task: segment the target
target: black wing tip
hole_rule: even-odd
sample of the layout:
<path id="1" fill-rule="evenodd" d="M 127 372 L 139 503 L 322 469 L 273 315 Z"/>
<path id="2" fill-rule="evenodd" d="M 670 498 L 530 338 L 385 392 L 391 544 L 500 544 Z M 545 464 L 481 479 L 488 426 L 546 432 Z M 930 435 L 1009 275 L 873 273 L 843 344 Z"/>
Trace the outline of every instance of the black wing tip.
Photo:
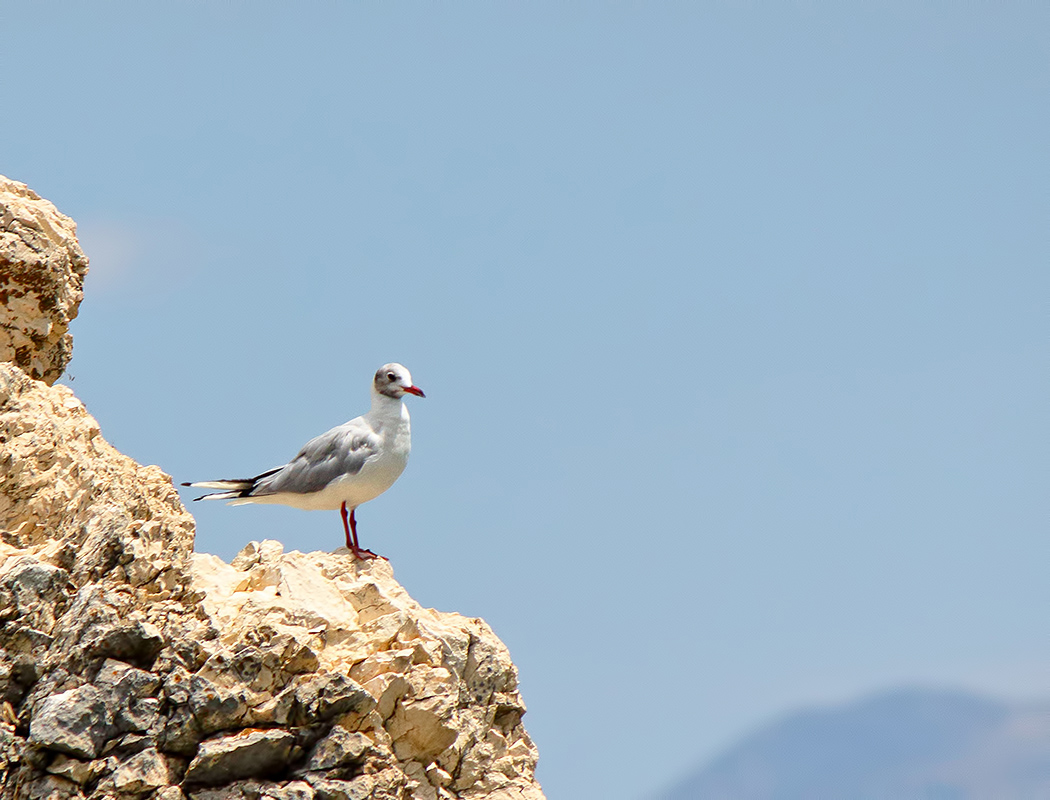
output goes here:
<path id="1" fill-rule="evenodd" d="M 193 484 L 190 482 L 183 482 L 179 485 L 186 487 L 189 487 Z"/>

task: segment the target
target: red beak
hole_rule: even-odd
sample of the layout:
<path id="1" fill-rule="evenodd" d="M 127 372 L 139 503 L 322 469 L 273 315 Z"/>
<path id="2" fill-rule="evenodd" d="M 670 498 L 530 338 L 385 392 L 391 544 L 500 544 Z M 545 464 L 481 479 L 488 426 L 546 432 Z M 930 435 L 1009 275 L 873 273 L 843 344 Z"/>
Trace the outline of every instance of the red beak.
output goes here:
<path id="1" fill-rule="evenodd" d="M 418 387 L 413 385 L 404 388 L 405 393 L 410 393 L 417 396 L 425 398 L 424 392 Z"/>

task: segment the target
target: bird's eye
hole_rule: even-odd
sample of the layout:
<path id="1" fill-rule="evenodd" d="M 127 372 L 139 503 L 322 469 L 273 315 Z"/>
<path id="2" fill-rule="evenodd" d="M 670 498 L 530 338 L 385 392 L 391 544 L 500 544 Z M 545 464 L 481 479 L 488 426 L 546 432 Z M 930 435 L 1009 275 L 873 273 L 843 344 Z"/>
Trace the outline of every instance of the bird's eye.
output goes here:
<path id="1" fill-rule="evenodd" d="M 396 374 L 393 372 L 388 372 L 386 378 L 390 381 L 395 381 L 396 379 Z"/>

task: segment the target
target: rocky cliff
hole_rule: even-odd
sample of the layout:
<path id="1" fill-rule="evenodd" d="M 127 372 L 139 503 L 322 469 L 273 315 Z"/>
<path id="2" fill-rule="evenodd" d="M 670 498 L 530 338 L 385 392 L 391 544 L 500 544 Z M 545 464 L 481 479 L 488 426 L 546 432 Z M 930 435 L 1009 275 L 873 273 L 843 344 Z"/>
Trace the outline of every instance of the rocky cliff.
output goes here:
<path id="1" fill-rule="evenodd" d="M 71 356 L 72 341 L 68 328 L 82 299 L 82 288 L 88 262 L 76 239 L 76 227 L 72 220 L 22 184 L 0 177 L 0 362 L 12 361 L 29 375 L 50 385 L 61 375 Z"/>
<path id="2" fill-rule="evenodd" d="M 165 473 L 120 454 L 101 437 L 98 425 L 67 386 L 52 386 L 70 357 L 69 321 L 76 315 L 87 265 L 70 220 L 21 184 L 0 177 L 0 553 L 0 792 L 4 798 L 243 798 L 421 800 L 543 800 L 533 776 L 537 753 L 521 722 L 525 711 L 508 651 L 483 621 L 421 608 L 396 581 L 386 561 L 357 562 L 347 553 L 286 553 L 277 541 L 250 542 L 230 564 L 193 550 L 194 524 Z"/>

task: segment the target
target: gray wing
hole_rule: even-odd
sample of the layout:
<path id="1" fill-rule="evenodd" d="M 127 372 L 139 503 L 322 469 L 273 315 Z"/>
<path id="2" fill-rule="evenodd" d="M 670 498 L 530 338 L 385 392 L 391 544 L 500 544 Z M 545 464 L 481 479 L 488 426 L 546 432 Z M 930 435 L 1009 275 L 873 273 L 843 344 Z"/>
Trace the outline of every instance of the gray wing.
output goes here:
<path id="1" fill-rule="evenodd" d="M 379 448 L 379 439 L 371 429 L 357 420 L 353 420 L 309 441 L 294 459 L 274 474 L 261 478 L 250 493 L 250 497 L 281 493 L 308 494 L 322 490 L 330 483 L 341 476 L 358 474 L 369 458 L 376 454 Z"/>

